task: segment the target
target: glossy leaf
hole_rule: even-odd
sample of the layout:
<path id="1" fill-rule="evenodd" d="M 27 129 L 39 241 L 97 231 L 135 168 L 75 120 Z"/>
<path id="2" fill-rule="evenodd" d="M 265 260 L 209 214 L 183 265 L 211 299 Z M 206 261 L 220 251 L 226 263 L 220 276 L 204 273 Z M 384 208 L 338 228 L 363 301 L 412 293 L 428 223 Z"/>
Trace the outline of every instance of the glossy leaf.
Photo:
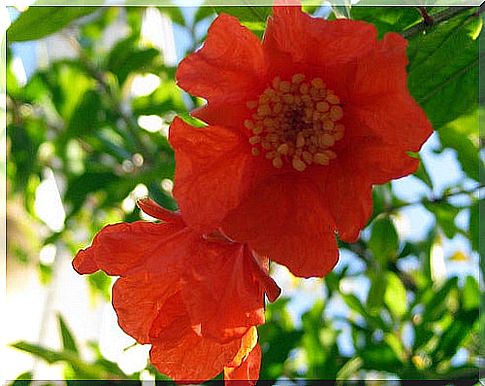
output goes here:
<path id="1" fill-rule="evenodd" d="M 51 34 L 62 29 L 76 19 L 91 14 L 100 8 L 94 7 L 58 7 L 46 6 L 40 7 L 32 5 L 29 9 L 21 14 L 10 27 L 7 32 L 7 38 L 9 42 L 35 40 Z"/>

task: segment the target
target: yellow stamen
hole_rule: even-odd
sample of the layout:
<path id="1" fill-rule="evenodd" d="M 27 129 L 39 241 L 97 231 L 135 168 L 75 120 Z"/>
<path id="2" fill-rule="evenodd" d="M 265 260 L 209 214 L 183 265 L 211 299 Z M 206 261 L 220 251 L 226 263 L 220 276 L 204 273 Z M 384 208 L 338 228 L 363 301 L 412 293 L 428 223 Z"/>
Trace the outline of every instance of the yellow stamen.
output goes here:
<path id="1" fill-rule="evenodd" d="M 244 125 L 250 132 L 249 143 L 254 146 L 251 150 L 252 154 L 256 156 L 263 154 L 266 159 L 271 160 L 273 166 L 279 169 L 288 164 L 296 171 L 303 172 L 310 164 L 327 165 L 338 155 L 330 149 L 335 143 L 343 138 L 345 131 L 344 126 L 339 122 L 342 118 L 344 112 L 339 99 L 325 84 L 321 78 L 306 80 L 305 74 L 297 73 L 287 80 L 275 77 L 271 83 L 255 101 L 250 101 L 246 104 L 250 111 L 251 119 L 244 121 Z"/>

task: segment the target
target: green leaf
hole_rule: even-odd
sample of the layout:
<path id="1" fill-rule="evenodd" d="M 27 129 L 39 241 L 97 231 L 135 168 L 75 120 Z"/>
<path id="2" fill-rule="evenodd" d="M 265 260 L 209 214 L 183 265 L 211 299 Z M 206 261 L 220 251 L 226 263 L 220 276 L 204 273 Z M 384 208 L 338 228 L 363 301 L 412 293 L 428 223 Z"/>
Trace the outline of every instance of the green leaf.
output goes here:
<path id="1" fill-rule="evenodd" d="M 422 181 L 431 189 L 433 189 L 433 182 L 422 159 L 420 159 L 418 170 L 413 175 Z"/>
<path id="2" fill-rule="evenodd" d="M 31 384 L 34 377 L 33 373 L 32 371 L 28 371 L 19 375 L 14 382 L 11 383 L 10 386 L 27 386 Z"/>
<path id="3" fill-rule="evenodd" d="M 132 109 L 134 115 L 163 115 L 169 112 L 182 112 L 187 111 L 180 91 L 176 87 L 174 80 L 168 80 L 161 83 L 160 86 L 149 95 L 137 97 L 132 100 Z"/>
<path id="4" fill-rule="evenodd" d="M 158 7 L 158 9 L 161 13 L 165 14 L 169 17 L 171 21 L 182 26 L 185 26 L 185 19 L 183 13 L 182 13 L 180 8 L 173 6 L 165 6 L 161 7 Z"/>
<path id="5" fill-rule="evenodd" d="M 116 75 L 119 84 L 122 85 L 125 81 L 131 72 L 143 73 L 148 72 L 155 66 L 161 66 L 161 54 L 156 48 L 138 48 L 137 46 L 139 37 L 135 35 L 130 35 L 130 36 L 117 42 L 115 46 L 112 49 L 107 59 L 106 69 Z"/>
<path id="6" fill-rule="evenodd" d="M 62 342 L 62 346 L 64 350 L 68 350 L 73 352 L 74 353 L 78 354 L 79 352 L 75 339 L 72 333 L 64 320 L 64 319 L 60 313 L 58 313 L 57 318 L 58 316 L 58 320 L 60 331 Z"/>
<path id="7" fill-rule="evenodd" d="M 409 43 L 408 54 L 410 62 L 409 69 L 408 85 L 411 93 L 417 101 L 425 110 L 435 129 L 440 130 L 445 124 L 470 111 L 476 109 L 478 98 L 478 66 L 479 58 L 477 37 L 482 25 L 481 18 L 471 15 L 476 11 L 472 9 L 436 26 L 430 32 L 412 38 Z"/>
<path id="8" fill-rule="evenodd" d="M 469 229 L 469 235 L 471 242 L 472 247 L 475 251 L 479 251 L 480 231 L 479 223 L 480 213 L 480 207 L 483 207 L 485 204 L 483 201 L 476 201 L 470 208 L 470 213 L 468 231 Z"/>
<path id="9" fill-rule="evenodd" d="M 109 378 L 109 374 L 102 368 L 96 365 L 89 364 L 84 361 L 76 354 L 71 351 L 64 351 L 60 352 L 49 349 L 36 344 L 32 344 L 24 341 L 20 341 L 11 345 L 13 347 L 29 353 L 46 361 L 47 363 L 52 364 L 59 362 L 66 362 L 79 369 L 78 375 L 80 379 L 102 379 Z"/>
<path id="10" fill-rule="evenodd" d="M 393 31 L 396 32 L 400 32 L 410 27 L 421 20 L 421 16 L 416 7 L 384 7 L 360 6 L 359 4 L 352 6 L 351 11 L 352 19 L 366 21 L 373 24 L 377 29 L 379 34 L 379 38 L 382 38 L 385 33 Z"/>
<path id="11" fill-rule="evenodd" d="M 431 355 L 431 356 L 436 363 L 452 357 L 458 350 L 462 342 L 468 335 L 475 322 L 479 315 L 479 309 L 474 309 L 469 311 L 460 310 L 460 312 L 456 313 L 452 323 L 450 325 L 441 336 L 437 346 Z"/>
<path id="12" fill-rule="evenodd" d="M 400 319 L 406 313 L 407 309 L 407 303 L 406 290 L 403 284 L 400 279 L 395 273 L 391 272 L 387 272 L 387 285 L 384 297 L 384 301 L 386 305 L 391 313 L 396 319 Z"/>
<path id="13" fill-rule="evenodd" d="M 443 147 L 451 148 L 455 150 L 461 167 L 467 176 L 477 181 L 481 180 L 479 175 L 485 172 L 484 165 L 479 152 L 479 139 L 478 110 L 475 110 L 473 113 L 464 115 L 444 126 L 439 132 L 440 141 Z"/>
<path id="14" fill-rule="evenodd" d="M 474 309 L 478 309 L 480 305 L 481 294 L 479 286 L 475 278 L 471 276 L 467 276 L 463 290 L 463 302 L 462 306 L 465 311 L 469 311 Z"/>
<path id="15" fill-rule="evenodd" d="M 399 245 L 399 237 L 392 221 L 389 217 L 386 217 L 375 220 L 372 228 L 372 232 L 368 244 L 370 249 L 382 266 L 385 266 L 388 260 L 393 259 L 397 256 Z"/>
<path id="16" fill-rule="evenodd" d="M 73 112 L 68 123 L 67 131 L 71 137 L 82 137 L 98 128 L 98 113 L 102 105 L 101 97 L 98 91 L 88 90 L 84 94 L 76 108 Z"/>
<path id="17" fill-rule="evenodd" d="M 372 344 L 366 345 L 361 354 L 363 361 L 363 368 L 371 370 L 383 371 L 388 372 L 397 372 L 401 369 L 402 365 L 401 361 L 392 348 L 385 342 L 381 344 L 377 345 Z"/>
<path id="18" fill-rule="evenodd" d="M 201 5 L 203 6 L 200 6 L 195 14 L 194 19 L 194 23 L 197 23 L 209 17 L 214 16 L 215 12 L 213 7 L 209 6 Z"/>
<path id="19" fill-rule="evenodd" d="M 249 29 L 259 37 L 263 35 L 265 28 L 267 18 L 272 14 L 272 8 L 267 6 L 221 6 L 216 6 L 215 9 L 218 14 L 223 13 L 232 15 L 238 18 L 242 25 L 246 26 Z"/>
<path id="20" fill-rule="evenodd" d="M 120 180 L 121 178 L 112 172 L 107 170 L 96 171 L 87 171 L 83 174 L 75 177 L 68 181 L 68 186 L 64 197 L 64 201 L 73 205 L 68 215 L 71 216 L 80 209 L 86 199 L 88 194 L 100 190 L 105 189 L 108 185 Z"/>
<path id="21" fill-rule="evenodd" d="M 446 202 L 437 202 L 425 203 L 424 207 L 434 215 L 438 224 L 448 238 L 453 238 L 459 230 L 455 224 L 455 218 L 461 209 Z"/>
<path id="22" fill-rule="evenodd" d="M 17 18 L 7 31 L 7 39 L 9 42 L 35 40 L 51 34 L 61 29 L 80 17 L 90 14 L 96 11 L 99 7 L 72 7 L 68 6 L 62 7 L 45 7 L 31 6 Z"/>
<path id="23" fill-rule="evenodd" d="M 436 292 L 434 294 L 430 301 L 425 304 L 425 309 L 422 316 L 423 323 L 436 321 L 440 319 L 447 310 L 446 304 L 449 296 L 452 290 L 457 289 L 458 277 L 453 277 L 443 284 L 443 286 Z"/>

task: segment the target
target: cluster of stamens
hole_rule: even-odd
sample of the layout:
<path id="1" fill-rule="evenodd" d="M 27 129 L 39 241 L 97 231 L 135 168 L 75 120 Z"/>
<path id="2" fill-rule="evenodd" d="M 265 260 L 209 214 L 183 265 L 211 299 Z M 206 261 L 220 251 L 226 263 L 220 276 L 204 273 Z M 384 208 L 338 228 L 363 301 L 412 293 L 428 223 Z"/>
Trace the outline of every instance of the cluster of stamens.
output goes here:
<path id="1" fill-rule="evenodd" d="M 344 132 L 344 126 L 337 122 L 343 117 L 343 110 L 338 97 L 330 90 L 328 90 L 321 78 L 315 78 L 306 83 L 304 74 L 295 74 L 290 81 L 282 80 L 278 77 L 274 78 L 271 86 L 262 93 L 257 101 L 249 101 L 246 106 L 254 112 L 251 119 L 246 120 L 244 124 L 253 134 L 249 139 L 254 156 L 264 155 L 272 163 L 275 168 L 282 168 L 285 162 L 290 162 L 294 169 L 298 171 L 304 171 L 310 164 L 328 165 L 331 159 L 336 157 L 335 151 L 330 150 L 335 142 L 343 138 Z"/>

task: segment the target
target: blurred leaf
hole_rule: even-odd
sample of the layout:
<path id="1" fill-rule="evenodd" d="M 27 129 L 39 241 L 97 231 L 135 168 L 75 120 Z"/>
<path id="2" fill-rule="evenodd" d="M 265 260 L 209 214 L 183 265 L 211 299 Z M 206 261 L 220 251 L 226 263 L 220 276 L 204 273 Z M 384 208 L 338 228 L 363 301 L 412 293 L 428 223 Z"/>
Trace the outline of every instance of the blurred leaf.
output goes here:
<path id="1" fill-rule="evenodd" d="M 34 376 L 32 372 L 30 370 L 19 375 L 14 382 L 11 383 L 10 386 L 26 386 L 31 384 Z"/>
<path id="2" fill-rule="evenodd" d="M 186 111 L 186 108 L 181 94 L 173 80 L 168 80 L 162 82 L 158 88 L 153 91 L 150 95 L 137 97 L 132 100 L 132 109 L 134 115 L 163 115 L 170 111 L 181 112 Z"/>
<path id="3" fill-rule="evenodd" d="M 194 23 L 197 23 L 211 16 L 214 16 L 215 12 L 213 7 L 209 6 L 201 5 L 197 10 L 194 17 Z"/>
<path id="4" fill-rule="evenodd" d="M 410 64 L 408 82 L 410 92 L 425 110 L 435 129 L 440 130 L 445 124 L 470 111 L 476 109 L 478 98 L 478 42 L 476 38 L 481 28 L 482 21 L 479 17 L 471 16 L 476 10 L 472 9 L 434 27 L 430 32 L 410 38 L 408 52 Z M 461 98 L 456 98 L 457 94 Z"/>
<path id="5" fill-rule="evenodd" d="M 64 351 L 60 352 L 46 348 L 36 344 L 31 344 L 23 340 L 12 345 L 14 348 L 31 353 L 31 354 L 44 360 L 49 364 L 53 364 L 59 362 L 66 362 L 80 369 L 79 377 L 82 379 L 104 379 L 110 375 L 101 368 L 101 367 L 87 363 L 80 358 L 74 353 L 70 351 Z"/>
<path id="6" fill-rule="evenodd" d="M 65 202 L 70 203 L 72 206 L 68 215 L 71 216 L 80 209 L 87 197 L 88 193 L 91 193 L 101 189 L 105 189 L 109 185 L 121 180 L 120 177 L 116 175 L 111 171 L 105 170 L 97 171 L 93 170 L 91 171 L 87 171 L 81 175 L 75 177 L 70 180 L 64 197 Z"/>
<path id="7" fill-rule="evenodd" d="M 64 320 L 64 319 L 60 313 L 58 313 L 57 318 L 58 316 L 58 320 L 60 331 L 62 343 L 62 346 L 64 350 L 72 351 L 74 353 L 79 354 L 79 351 L 74 337 L 72 333 Z"/>
<path id="8" fill-rule="evenodd" d="M 479 286 L 475 278 L 471 276 L 467 276 L 465 282 L 463 290 L 463 304 L 462 306 L 465 311 L 469 311 L 474 309 L 478 309 L 480 305 L 481 293 Z"/>
<path id="9" fill-rule="evenodd" d="M 371 281 L 371 286 L 367 298 L 366 304 L 368 309 L 371 314 L 376 315 L 380 313 L 384 300 L 384 296 L 386 292 L 386 280 L 383 274 L 381 266 L 377 269 L 369 272 L 368 276 Z"/>
<path id="10" fill-rule="evenodd" d="M 99 92 L 93 90 L 89 90 L 85 92 L 76 108 L 73 112 L 68 123 L 67 131 L 71 137 L 83 137 L 88 133 L 96 130 L 99 124 L 98 115 L 99 110 L 102 106 L 101 96 L 100 96 Z"/>
<path id="11" fill-rule="evenodd" d="M 7 31 L 7 40 L 11 42 L 16 41 L 25 41 L 38 39 L 55 32 L 61 29 L 76 19 L 92 13 L 100 8 L 97 7 L 73 7 L 31 6 L 14 21 Z"/>
<path id="12" fill-rule="evenodd" d="M 258 327 L 259 342 L 263 352 L 260 379 L 276 379 L 282 372 L 284 368 L 284 364 L 288 357 L 291 350 L 296 348 L 304 332 L 295 328 L 292 322 L 286 306 L 289 300 L 288 298 L 281 298 L 276 302 L 268 305 L 267 312 L 267 322 L 263 325 Z"/>
<path id="13" fill-rule="evenodd" d="M 435 215 L 437 223 L 443 231 L 447 238 L 453 238 L 459 230 L 455 224 L 455 218 L 461 209 L 456 207 L 446 202 L 440 201 L 436 202 L 425 203 L 424 205 L 431 213 Z"/>
<path id="14" fill-rule="evenodd" d="M 158 9 L 161 13 L 165 14 L 169 17 L 171 21 L 182 26 L 185 26 L 185 19 L 181 10 L 179 7 L 171 6 L 164 6 L 162 7 L 158 7 Z"/>
<path id="15" fill-rule="evenodd" d="M 469 333 L 479 314 L 479 309 L 474 309 L 469 311 L 462 311 L 454 315 L 453 321 L 447 329 L 443 333 L 440 338 L 437 346 L 431 354 L 432 358 L 437 362 L 450 358 L 456 353 L 461 343 Z"/>
<path id="16" fill-rule="evenodd" d="M 400 319 L 406 313 L 407 309 L 407 301 L 406 290 L 403 284 L 400 279 L 395 273 L 391 272 L 387 272 L 386 277 L 387 286 L 385 292 L 384 300 L 386 305 L 392 314 L 396 319 Z"/>
<path id="17" fill-rule="evenodd" d="M 392 221 L 388 216 L 380 219 L 375 220 L 372 228 L 372 232 L 368 244 L 370 249 L 382 266 L 385 266 L 388 260 L 396 257 L 399 247 L 399 237 Z"/>
<path id="18" fill-rule="evenodd" d="M 399 358 L 401 362 L 403 362 L 407 359 L 406 356 L 406 352 L 401 341 L 395 334 L 391 333 L 386 333 L 384 337 L 384 340 L 388 345 L 394 352 L 397 358 Z"/>
<path id="19" fill-rule="evenodd" d="M 480 215 L 479 211 L 481 206 L 485 205 L 482 201 L 477 201 L 470 207 L 469 228 L 469 235 L 471 242 L 472 247 L 475 251 L 479 251 L 480 232 L 479 221 Z"/>
<path id="20" fill-rule="evenodd" d="M 92 295 L 99 294 L 103 297 L 105 301 L 109 302 L 111 297 L 110 291 L 111 287 L 112 280 L 110 276 L 106 275 L 103 271 L 99 271 L 93 274 L 92 274 L 87 277 Z"/>
<path id="21" fill-rule="evenodd" d="M 483 162 L 479 154 L 479 141 L 478 118 L 478 113 L 476 109 L 472 114 L 462 116 L 446 125 L 439 131 L 439 135 L 441 143 L 444 148 L 451 148 L 455 150 L 461 167 L 467 176 L 479 182 L 479 174 L 485 172 Z"/>
<path id="22" fill-rule="evenodd" d="M 108 57 L 106 67 L 107 69 L 116 75 L 119 84 L 122 85 L 125 81 L 131 72 L 135 72 L 142 73 L 149 72 L 152 67 L 156 64 L 156 59 L 158 59 L 158 64 L 161 64 L 161 54 L 156 48 L 139 48 L 136 46 L 138 42 L 138 36 L 132 35 L 117 42 L 111 51 Z"/>
<path id="23" fill-rule="evenodd" d="M 402 367 L 402 363 L 394 351 L 387 343 L 383 342 L 384 343 L 378 345 L 370 344 L 363 348 L 361 355 L 363 362 L 363 368 L 380 371 L 389 372 L 398 372 Z"/>
<path id="24" fill-rule="evenodd" d="M 423 322 L 431 322 L 440 319 L 447 310 L 446 302 L 448 297 L 452 290 L 457 289 L 458 277 L 454 277 L 449 279 L 448 279 L 438 291 L 432 291 L 433 295 L 434 294 L 430 301 L 425 304 L 425 308 L 422 317 Z"/>
<path id="25" fill-rule="evenodd" d="M 422 159 L 420 159 L 418 170 L 414 173 L 414 176 L 421 180 L 423 182 L 431 189 L 433 189 L 433 182 Z"/>

